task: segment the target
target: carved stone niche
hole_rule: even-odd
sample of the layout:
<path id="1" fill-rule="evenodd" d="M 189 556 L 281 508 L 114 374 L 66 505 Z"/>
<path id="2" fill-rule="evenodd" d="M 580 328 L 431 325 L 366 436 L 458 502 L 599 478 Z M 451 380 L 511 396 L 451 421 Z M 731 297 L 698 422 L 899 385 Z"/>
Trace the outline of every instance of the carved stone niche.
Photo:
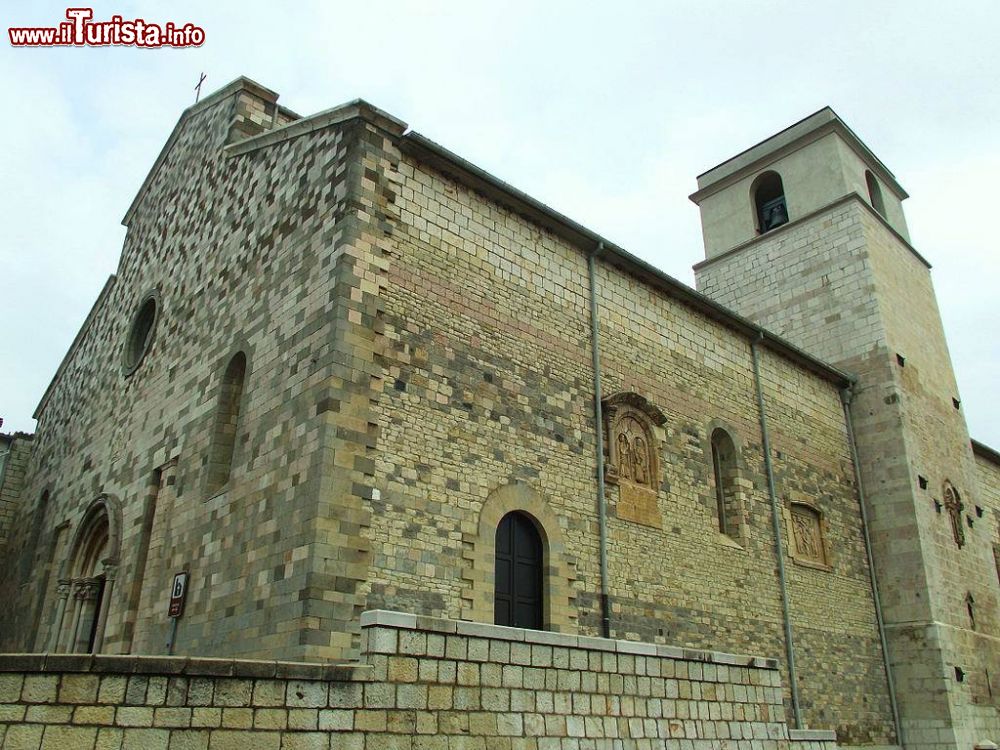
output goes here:
<path id="1" fill-rule="evenodd" d="M 602 401 L 605 441 L 606 483 L 619 485 L 617 512 L 619 518 L 658 528 L 663 526 L 657 503 L 657 494 L 661 480 L 659 460 L 660 446 L 655 430 L 666 422 L 666 416 L 643 397 L 633 392 L 613 394 Z"/>
<path id="2" fill-rule="evenodd" d="M 810 499 L 790 500 L 786 498 L 783 511 L 788 537 L 788 554 L 795 563 L 824 570 L 832 570 L 830 549 L 828 541 L 827 522 L 821 510 Z"/>
<path id="3" fill-rule="evenodd" d="M 964 508 L 964 504 L 959 493 L 950 482 L 946 481 L 943 488 L 944 506 L 949 516 L 951 523 L 954 541 L 960 550 L 965 544 L 965 534 L 962 521 L 962 515 Z"/>

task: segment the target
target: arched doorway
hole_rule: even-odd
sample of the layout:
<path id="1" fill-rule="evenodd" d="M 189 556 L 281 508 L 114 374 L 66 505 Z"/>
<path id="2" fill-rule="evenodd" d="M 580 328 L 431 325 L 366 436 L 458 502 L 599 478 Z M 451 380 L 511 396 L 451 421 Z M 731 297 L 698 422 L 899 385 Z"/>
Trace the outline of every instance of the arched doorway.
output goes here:
<path id="1" fill-rule="evenodd" d="M 495 624 L 535 629 L 543 628 L 543 575 L 544 551 L 542 539 L 534 523 L 526 514 L 514 511 L 505 515 L 497 526 L 495 547 L 496 553 L 494 599 Z"/>
<path id="2" fill-rule="evenodd" d="M 76 584 L 74 595 L 78 603 L 77 624 L 69 647 L 70 652 L 92 653 L 94 648 L 99 615 L 106 591 L 107 579 L 103 561 L 107 556 L 109 530 L 106 515 L 102 515 L 95 520 L 84 539 L 84 543 L 78 554 L 74 577 Z"/>
<path id="3" fill-rule="evenodd" d="M 113 585 L 117 569 L 120 543 L 120 515 L 116 504 L 106 494 L 94 501 L 85 513 L 76 533 L 69 557 L 65 561 L 59 589 L 60 598 L 54 632 L 54 650 L 79 653 L 101 653 Z"/>
<path id="4" fill-rule="evenodd" d="M 467 526 L 463 531 L 463 543 L 469 551 L 467 558 L 471 564 L 462 569 L 464 584 L 461 618 L 476 622 L 497 622 L 495 595 L 498 529 L 504 517 L 511 513 L 521 513 L 532 523 L 540 538 L 543 551 L 542 576 L 542 613 L 540 629 L 562 632 L 577 632 L 576 580 L 576 558 L 567 551 L 562 528 L 567 522 L 554 512 L 546 500 L 527 483 L 514 481 L 494 488 L 484 500 L 475 527 Z"/>

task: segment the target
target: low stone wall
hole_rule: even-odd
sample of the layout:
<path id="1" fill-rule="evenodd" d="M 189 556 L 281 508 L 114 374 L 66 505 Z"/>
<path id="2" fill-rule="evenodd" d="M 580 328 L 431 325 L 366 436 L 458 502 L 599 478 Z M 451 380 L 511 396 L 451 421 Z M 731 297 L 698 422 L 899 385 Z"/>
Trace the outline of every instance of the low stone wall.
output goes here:
<path id="1" fill-rule="evenodd" d="M 775 660 L 494 626 L 378 611 L 362 615 L 364 664 L 327 665 L 200 658 L 18 654 L 0 656 L 0 747 L 11 750 L 22 748 L 142 748 L 146 750 L 291 750 L 300 748 L 334 750 L 642 750 L 654 748 L 756 750 L 835 750 L 832 732 L 790 732 L 785 724 L 779 673 Z"/>

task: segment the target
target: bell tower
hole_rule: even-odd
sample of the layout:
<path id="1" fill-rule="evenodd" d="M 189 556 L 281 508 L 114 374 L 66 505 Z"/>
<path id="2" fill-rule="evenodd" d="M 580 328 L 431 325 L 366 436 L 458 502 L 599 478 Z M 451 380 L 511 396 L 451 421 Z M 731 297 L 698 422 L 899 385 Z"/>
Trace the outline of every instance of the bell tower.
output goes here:
<path id="1" fill-rule="evenodd" d="M 998 538 L 997 517 L 982 510 L 973 454 L 931 280 L 930 264 L 911 244 L 901 203 L 908 196 L 895 177 L 831 108 L 825 108 L 700 175 L 692 199 L 700 208 L 706 258 L 695 266 L 697 290 L 858 378 L 850 402 L 890 663 L 899 705 L 901 742 L 907 748 L 971 748 L 982 739 L 1000 740 L 1000 591 L 993 543 Z"/>

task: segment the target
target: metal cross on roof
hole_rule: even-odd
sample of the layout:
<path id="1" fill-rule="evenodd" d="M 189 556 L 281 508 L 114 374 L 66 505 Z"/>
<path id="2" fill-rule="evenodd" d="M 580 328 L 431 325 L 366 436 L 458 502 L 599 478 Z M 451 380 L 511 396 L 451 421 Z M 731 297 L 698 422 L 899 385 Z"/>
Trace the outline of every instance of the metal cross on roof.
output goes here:
<path id="1" fill-rule="evenodd" d="M 200 97 L 201 88 L 203 83 L 207 78 L 206 74 L 202 72 L 200 76 L 199 80 L 195 88 L 196 92 L 196 103 L 199 101 Z"/>

